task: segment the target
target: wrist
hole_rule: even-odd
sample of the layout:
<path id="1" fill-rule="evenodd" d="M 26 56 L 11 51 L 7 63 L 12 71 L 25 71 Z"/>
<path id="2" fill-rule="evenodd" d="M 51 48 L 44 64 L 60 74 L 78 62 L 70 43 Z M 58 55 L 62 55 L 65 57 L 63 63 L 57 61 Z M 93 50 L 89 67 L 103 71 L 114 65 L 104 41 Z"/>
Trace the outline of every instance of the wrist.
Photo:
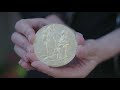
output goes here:
<path id="1" fill-rule="evenodd" d="M 114 56 L 115 56 L 115 52 L 114 48 L 110 45 L 109 45 L 108 41 L 105 37 L 101 37 L 103 38 L 100 38 L 96 40 L 97 44 L 97 49 L 98 51 L 97 52 L 98 62 L 101 63 L 105 61 L 106 61 Z M 111 42 L 112 44 L 112 41 Z"/>
<path id="2" fill-rule="evenodd" d="M 101 44 L 103 44 L 101 41 L 101 39 L 97 39 L 95 40 L 96 42 L 97 51 L 96 52 L 97 62 L 100 63 L 104 62 L 107 58 L 106 55 L 107 55 L 105 47 Z"/>

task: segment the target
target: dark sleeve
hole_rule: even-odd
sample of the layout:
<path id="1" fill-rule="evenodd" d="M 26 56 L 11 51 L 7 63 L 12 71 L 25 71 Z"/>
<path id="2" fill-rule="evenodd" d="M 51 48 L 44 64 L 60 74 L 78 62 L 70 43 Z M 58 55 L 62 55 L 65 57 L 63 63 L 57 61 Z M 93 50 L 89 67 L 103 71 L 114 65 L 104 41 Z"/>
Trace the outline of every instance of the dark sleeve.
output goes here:
<path id="1" fill-rule="evenodd" d="M 118 14 L 117 12 L 117 17 L 116 21 L 117 25 L 117 28 L 120 28 L 120 11 Z"/>

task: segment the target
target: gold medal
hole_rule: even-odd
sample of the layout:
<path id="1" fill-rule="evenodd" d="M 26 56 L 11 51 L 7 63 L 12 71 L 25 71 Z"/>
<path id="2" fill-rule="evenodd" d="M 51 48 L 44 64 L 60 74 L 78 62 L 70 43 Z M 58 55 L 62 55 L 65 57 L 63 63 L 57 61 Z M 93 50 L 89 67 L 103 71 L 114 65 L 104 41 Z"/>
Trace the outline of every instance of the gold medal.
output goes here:
<path id="1" fill-rule="evenodd" d="M 77 44 L 74 31 L 70 28 L 64 25 L 60 24 L 50 24 L 48 25 L 47 25 L 43 27 L 39 30 L 37 32 L 35 36 L 35 40 L 33 45 L 34 47 L 34 51 L 38 59 L 42 62 L 48 65 L 48 66 L 57 67 L 63 66 L 67 64 L 75 57 Z"/>

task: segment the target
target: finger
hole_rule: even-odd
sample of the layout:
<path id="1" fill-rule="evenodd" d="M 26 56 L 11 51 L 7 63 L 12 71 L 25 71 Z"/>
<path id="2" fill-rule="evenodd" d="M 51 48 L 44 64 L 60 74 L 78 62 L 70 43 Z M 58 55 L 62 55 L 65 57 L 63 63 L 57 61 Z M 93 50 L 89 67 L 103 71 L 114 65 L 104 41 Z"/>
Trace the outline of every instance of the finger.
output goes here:
<path id="1" fill-rule="evenodd" d="M 85 46 L 79 45 L 78 46 L 76 52 L 76 56 L 81 59 L 85 59 L 87 57 L 88 53 L 88 51 Z"/>
<path id="2" fill-rule="evenodd" d="M 39 71 L 51 76 L 55 77 L 59 77 L 60 74 L 61 76 L 62 71 L 58 68 L 53 68 L 48 66 L 40 61 L 35 61 L 31 63 L 31 67 L 32 66 Z"/>
<path id="3" fill-rule="evenodd" d="M 31 66 L 32 66 L 38 70 L 39 71 L 52 76 L 56 76 L 57 75 L 58 77 L 60 70 L 61 69 L 55 68 L 49 67 L 49 66 L 43 63 L 39 60 L 38 59 L 34 53 L 29 53 L 28 55 L 27 53 L 27 57 L 31 60 Z"/>
<path id="4" fill-rule="evenodd" d="M 32 19 L 26 19 L 26 21 L 31 27 L 32 25 L 32 29 L 33 27 L 36 31 L 37 30 L 50 23 L 48 20 L 41 18 L 36 18 Z"/>
<path id="5" fill-rule="evenodd" d="M 32 25 L 31 27 L 30 24 L 25 21 L 27 20 L 21 19 L 23 20 L 18 21 L 15 26 L 16 31 L 20 33 L 21 33 L 26 36 L 30 43 L 33 43 L 35 36 L 35 32 L 33 28 L 32 29 Z"/>
<path id="6" fill-rule="evenodd" d="M 19 46 L 28 52 L 33 52 L 33 47 L 32 46 L 25 37 L 17 32 L 14 32 L 11 37 L 12 42 L 15 44 Z"/>
<path id="7" fill-rule="evenodd" d="M 50 74 L 51 68 L 43 63 L 39 61 L 35 61 L 31 63 L 31 67 L 32 66 L 37 69 L 37 70 L 47 74 Z"/>
<path id="8" fill-rule="evenodd" d="M 22 58 L 27 62 L 28 62 L 28 59 L 26 57 L 26 51 L 25 51 L 21 48 L 19 46 L 15 45 L 14 48 L 14 50 L 17 55 Z"/>
<path id="9" fill-rule="evenodd" d="M 30 63 L 26 62 L 22 59 L 18 62 L 19 64 L 20 65 L 28 71 L 29 70 L 34 70 L 36 69 L 32 67 Z"/>
<path id="10" fill-rule="evenodd" d="M 30 62 L 39 61 L 39 60 L 34 53 L 27 53 L 26 56 L 29 60 Z"/>
<path id="11" fill-rule="evenodd" d="M 92 57 L 96 57 L 96 56 L 98 49 L 98 42 L 97 44 L 96 40 L 92 39 L 91 39 L 87 40 L 87 41 L 85 45 L 85 48 L 87 52 L 87 55 L 91 57 L 92 55 Z"/>
<path id="12" fill-rule="evenodd" d="M 57 78 L 59 77 L 64 78 L 69 77 L 67 78 L 72 77 L 77 77 L 76 73 L 78 73 L 78 67 L 77 70 L 74 70 L 74 69 L 70 67 L 71 68 L 67 67 L 62 67 L 56 68 L 54 67 L 50 67 L 40 61 L 35 61 L 30 64 L 39 71 L 54 77 Z M 72 70 L 73 73 L 71 73 Z"/>
<path id="13" fill-rule="evenodd" d="M 38 60 L 38 59 L 34 53 L 29 53 L 26 55 L 28 59 L 29 58 L 31 61 L 31 65 L 37 69 L 45 73 L 46 72 L 48 72 L 49 68 L 50 70 L 49 66 L 48 66 L 43 63 L 39 61 L 41 60 Z M 34 63 L 33 64 L 33 62 L 34 62 Z M 42 68 L 42 69 L 41 70 L 41 68 Z"/>
<path id="14" fill-rule="evenodd" d="M 76 32 L 76 38 L 78 45 L 82 45 L 86 42 L 85 41 L 83 37 L 83 35 L 78 32 Z"/>
<path id="15" fill-rule="evenodd" d="M 91 39 L 89 40 L 87 40 L 84 45 L 78 45 L 77 49 L 76 56 L 80 58 L 80 57 L 84 59 L 88 59 L 87 58 L 91 59 L 98 58 L 96 56 L 97 52 L 98 48 L 97 50 L 98 47 L 96 46 L 98 46 L 95 40 Z"/>

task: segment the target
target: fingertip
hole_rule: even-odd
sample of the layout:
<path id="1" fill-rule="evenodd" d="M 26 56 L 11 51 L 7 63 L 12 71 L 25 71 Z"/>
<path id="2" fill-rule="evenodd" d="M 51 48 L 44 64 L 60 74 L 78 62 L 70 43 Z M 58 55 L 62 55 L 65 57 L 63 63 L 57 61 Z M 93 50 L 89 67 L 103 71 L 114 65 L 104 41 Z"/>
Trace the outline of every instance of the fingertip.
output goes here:
<path id="1" fill-rule="evenodd" d="M 78 32 L 76 32 L 76 38 L 78 45 L 84 45 L 85 41 L 84 37 L 83 36 L 83 35 Z"/>
<path id="2" fill-rule="evenodd" d="M 22 62 L 22 61 L 21 59 L 18 63 L 19 63 L 19 66 Z"/>
<path id="3" fill-rule="evenodd" d="M 37 61 L 35 61 L 31 63 L 31 66 L 35 67 L 39 62 Z"/>

